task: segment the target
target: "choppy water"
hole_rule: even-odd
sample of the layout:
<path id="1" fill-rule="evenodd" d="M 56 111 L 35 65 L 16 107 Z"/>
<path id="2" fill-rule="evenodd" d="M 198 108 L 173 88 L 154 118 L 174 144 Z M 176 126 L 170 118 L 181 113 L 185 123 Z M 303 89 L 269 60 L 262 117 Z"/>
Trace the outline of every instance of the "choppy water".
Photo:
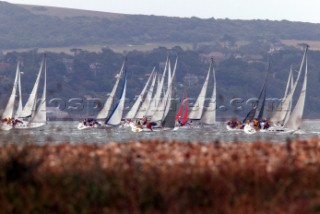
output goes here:
<path id="1" fill-rule="evenodd" d="M 320 134 L 320 121 L 305 121 L 298 133 L 283 134 L 267 133 L 257 133 L 253 135 L 248 135 L 242 132 L 227 131 L 225 127 L 225 123 L 221 123 L 216 126 L 210 128 L 196 129 L 181 129 L 177 131 L 168 130 L 168 131 L 134 133 L 128 128 L 102 129 L 96 129 L 78 130 L 77 127 L 78 122 L 48 122 L 47 126 L 40 129 L 32 130 L 18 130 L 4 131 L 0 132 L 1 139 L 1 143 L 8 142 L 20 143 L 25 142 L 40 143 L 60 143 L 64 142 L 73 143 L 97 143 L 120 142 L 127 142 L 132 140 L 153 139 L 157 139 L 169 141 L 176 140 L 176 141 L 199 142 L 213 142 L 217 140 L 224 142 L 235 142 L 233 141 L 249 142 L 259 140 L 275 142 L 285 142 L 287 138 L 294 139 L 304 139 L 312 137 L 318 137 Z"/>

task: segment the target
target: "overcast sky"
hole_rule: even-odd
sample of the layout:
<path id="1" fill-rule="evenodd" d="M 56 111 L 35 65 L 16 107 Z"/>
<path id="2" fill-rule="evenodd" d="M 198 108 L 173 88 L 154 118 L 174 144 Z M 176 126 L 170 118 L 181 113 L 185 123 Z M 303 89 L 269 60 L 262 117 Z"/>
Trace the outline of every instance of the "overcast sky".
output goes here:
<path id="1" fill-rule="evenodd" d="M 250 19 L 259 19 L 280 20 L 299 21 L 316 23 L 320 23 L 320 0 L 246 0 L 7 0 L 7 2 L 14 3 L 31 4 L 38 5 L 53 6 L 91 10 L 129 14 L 163 15 L 168 16 L 188 17 L 195 16 L 201 18 L 211 18 Z"/>

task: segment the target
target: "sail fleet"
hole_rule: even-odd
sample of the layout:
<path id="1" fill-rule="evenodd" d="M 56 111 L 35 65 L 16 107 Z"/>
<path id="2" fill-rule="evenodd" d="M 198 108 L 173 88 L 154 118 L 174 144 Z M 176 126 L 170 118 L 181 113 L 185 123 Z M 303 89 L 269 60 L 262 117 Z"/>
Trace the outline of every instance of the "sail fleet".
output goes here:
<path id="1" fill-rule="evenodd" d="M 125 115 L 125 103 L 127 88 L 127 67 L 125 59 L 115 77 L 116 79 L 111 91 L 106 100 L 102 108 L 98 113 L 95 118 L 87 118 L 80 121 L 77 127 L 80 130 L 94 128 L 128 127 L 134 132 L 161 130 L 177 130 L 181 128 L 192 128 L 216 125 L 216 116 L 217 104 L 216 99 L 217 94 L 216 77 L 213 59 L 211 62 L 201 89 L 193 105 L 190 108 L 187 89 L 185 89 L 179 105 L 178 101 L 175 83 L 176 72 L 178 64 L 178 59 L 177 57 L 173 66 L 168 56 L 162 73 L 153 68 L 139 95 L 136 97 L 135 101 Z M 256 104 L 242 121 L 229 121 L 227 125 L 228 130 L 232 130 L 243 131 L 248 134 L 253 134 L 257 132 L 290 132 L 298 130 L 301 126 L 306 96 L 307 78 L 307 55 L 308 47 L 306 47 L 301 62 L 300 68 L 296 79 L 294 79 L 292 69 L 290 71 L 285 92 L 280 104 L 270 117 L 264 116 L 267 92 L 269 66 L 267 70 L 265 79 Z M 46 61 L 46 56 L 44 55 L 32 90 L 24 106 L 22 105 L 20 64 L 18 61 L 12 90 L 1 118 L 0 130 L 39 128 L 45 125 L 47 121 L 46 114 L 46 74 L 47 70 Z M 300 92 L 297 92 L 297 85 L 303 77 L 303 82 Z M 293 98 L 295 93 L 298 93 L 298 99 L 295 104 Z M 41 81 L 43 81 L 41 97 L 39 91 L 39 87 Z M 120 95 L 116 98 L 116 94 L 120 89 Z M 208 91 L 212 86 L 212 92 Z M 18 97 L 18 104 L 15 103 Z"/>

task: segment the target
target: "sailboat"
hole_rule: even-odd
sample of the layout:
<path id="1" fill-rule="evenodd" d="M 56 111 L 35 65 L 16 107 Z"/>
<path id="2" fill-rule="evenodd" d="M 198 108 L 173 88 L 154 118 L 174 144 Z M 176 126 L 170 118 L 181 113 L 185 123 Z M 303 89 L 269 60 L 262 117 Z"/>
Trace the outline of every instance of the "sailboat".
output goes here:
<path id="1" fill-rule="evenodd" d="M 216 123 L 216 83 L 215 70 L 213 66 L 213 60 L 212 58 L 207 75 L 205 81 L 199 94 L 194 105 L 191 109 L 189 115 L 189 120 L 194 121 L 199 121 L 201 125 L 212 125 Z M 213 80 L 213 89 L 212 94 L 209 100 L 209 104 L 208 107 L 205 107 L 206 96 L 209 83 L 210 75 L 212 72 Z"/>
<path id="2" fill-rule="evenodd" d="M 300 66 L 297 78 L 294 83 L 290 91 L 282 101 L 277 110 L 270 120 L 272 121 L 273 125 L 267 130 L 270 132 L 291 132 L 295 131 L 299 129 L 302 123 L 302 118 L 304 110 L 306 94 L 307 81 L 308 65 L 307 57 L 308 45 L 305 49 Z M 292 105 L 293 97 L 294 94 L 303 69 L 303 65 L 305 69 L 303 84 L 296 104 L 292 111 L 286 111 Z"/>
<path id="3" fill-rule="evenodd" d="M 37 78 L 31 93 L 26 104 L 22 110 L 21 113 L 16 115 L 20 120 L 21 122 L 16 124 L 14 128 L 21 129 L 36 128 L 44 126 L 47 122 L 46 111 L 46 75 L 47 71 L 46 60 L 46 55 L 44 55 L 41 63 Z M 37 107 L 37 100 L 38 102 L 37 96 L 40 79 L 42 75 L 42 71 L 44 72 L 43 77 L 43 87 L 40 102 Z"/>
<path id="4" fill-rule="evenodd" d="M 245 123 L 243 129 L 246 134 L 252 134 L 256 133 L 257 130 L 260 125 L 260 123 L 263 119 L 264 110 L 266 99 L 266 95 L 267 83 L 270 67 L 270 62 L 268 65 L 268 68 L 266 72 L 264 82 L 258 99 L 256 104 L 250 111 L 245 118 L 244 117 L 243 123 Z"/>
<path id="5" fill-rule="evenodd" d="M 14 110 L 14 105 L 16 97 L 17 89 L 19 86 L 19 98 L 21 101 L 21 94 L 20 75 L 20 68 L 19 63 L 18 61 L 17 65 L 15 77 L 11 94 L 7 103 L 4 111 L 1 118 L 0 129 L 3 130 L 9 130 L 13 128 L 14 120 L 13 118 L 16 113 L 20 114 L 19 113 L 21 110 L 22 106 L 22 102 L 19 101 L 19 105 L 17 110 L 15 114 Z"/>
<path id="6" fill-rule="evenodd" d="M 114 103 L 115 96 L 120 80 L 125 68 L 125 61 L 124 61 L 118 74 L 115 76 L 116 80 L 116 81 L 103 107 L 98 114 L 97 113 L 96 119 L 90 118 L 80 121 L 77 127 L 80 130 L 92 128 L 99 128 L 103 127 L 100 122 L 104 122 L 113 111 L 112 107 L 113 101 Z"/>

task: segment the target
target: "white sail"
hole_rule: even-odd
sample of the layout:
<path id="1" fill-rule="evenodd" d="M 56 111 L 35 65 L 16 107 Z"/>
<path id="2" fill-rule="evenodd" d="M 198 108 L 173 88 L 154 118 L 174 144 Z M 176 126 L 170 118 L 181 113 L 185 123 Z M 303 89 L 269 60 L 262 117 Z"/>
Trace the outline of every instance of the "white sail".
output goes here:
<path id="1" fill-rule="evenodd" d="M 152 116 L 156 110 L 160 102 L 162 90 L 163 90 L 164 80 L 166 73 L 169 59 L 167 58 L 165 66 L 164 71 L 163 73 L 160 82 L 158 79 L 158 82 L 156 92 L 152 100 L 149 108 L 147 112 L 146 116 Z"/>
<path id="2" fill-rule="evenodd" d="M 125 62 L 124 61 L 120 70 L 119 74 L 116 75 L 117 80 L 116 81 L 111 92 L 108 97 L 103 107 L 99 113 L 98 114 L 96 118 L 99 119 L 103 119 L 107 118 L 107 117 L 110 113 L 112 105 L 117 88 L 120 80 L 121 75 L 122 75 L 125 64 Z"/>
<path id="3" fill-rule="evenodd" d="M 125 100 L 126 92 L 126 86 L 127 82 L 126 78 L 127 78 L 125 73 L 125 75 L 124 82 L 121 95 L 120 98 L 117 103 L 115 107 L 111 113 L 111 114 L 107 120 L 106 119 L 106 124 L 115 126 L 120 124 L 123 114 Z"/>
<path id="4" fill-rule="evenodd" d="M 286 125 L 285 123 L 285 127 L 291 130 L 298 130 L 300 127 L 302 123 L 302 118 L 304 109 L 306 93 L 307 81 L 307 57 L 306 59 L 305 72 L 303 85 L 297 102 L 295 107 L 293 110 L 289 120 L 288 121 Z"/>
<path id="5" fill-rule="evenodd" d="M 40 102 L 34 115 L 30 120 L 28 124 L 28 127 L 33 127 L 35 123 L 37 127 L 38 126 L 45 125 L 47 120 L 46 115 L 46 61 L 45 59 L 44 66 L 44 76 L 43 80 L 44 82 L 43 86 L 43 90 Z"/>
<path id="6" fill-rule="evenodd" d="M 171 83 L 172 79 L 171 72 L 171 68 L 170 59 L 167 64 L 168 68 L 167 67 L 168 73 L 168 84 L 167 89 L 162 98 L 163 99 L 159 99 L 159 102 L 151 118 L 151 121 L 155 122 L 160 121 L 162 121 L 165 116 L 167 103 L 170 98 L 171 100 Z"/>
<path id="7" fill-rule="evenodd" d="M 8 101 L 4 111 L 2 115 L 2 119 L 7 118 L 12 118 L 13 116 L 14 109 L 14 105 L 16 97 L 16 93 L 18 84 L 19 74 L 19 63 L 16 70 L 16 72 L 15 77 L 11 94 Z"/>
<path id="8" fill-rule="evenodd" d="M 174 79 L 177 67 L 178 57 L 177 57 L 175 62 L 174 69 L 171 77 L 171 69 L 169 70 L 170 72 L 169 71 L 170 80 L 169 78 L 167 79 L 171 81 L 168 82 L 168 87 L 170 87 L 170 92 L 169 97 L 167 101 L 165 110 L 162 121 L 167 116 L 169 112 L 172 107 L 171 102 L 172 104 L 172 99 L 176 99 L 175 98 L 173 95 L 173 79 Z M 172 120 L 175 120 L 175 116 L 174 119 Z M 175 111 L 174 114 L 176 113 Z"/>
<path id="9" fill-rule="evenodd" d="M 44 63 L 44 58 L 43 58 L 38 74 L 38 75 L 33 88 L 25 105 L 21 113 L 20 117 L 32 117 L 35 112 L 37 97 L 37 93 L 40 79 Z"/>
<path id="10" fill-rule="evenodd" d="M 176 60 L 174 69 L 172 75 L 171 74 L 171 67 L 170 62 L 169 60 L 168 67 L 168 86 L 163 98 L 162 99 L 153 115 L 152 116 L 151 121 L 155 122 L 159 121 L 163 121 L 163 120 L 169 112 L 171 104 L 172 94 L 173 80 L 175 76 L 177 63 L 177 60 Z"/>
<path id="11" fill-rule="evenodd" d="M 215 70 L 212 65 L 213 84 L 213 90 L 211 98 L 210 98 L 208 107 L 205 109 L 203 114 L 201 120 L 204 124 L 211 125 L 216 123 L 216 83 Z"/>
<path id="12" fill-rule="evenodd" d="M 287 93 L 291 90 L 292 90 L 294 82 L 293 77 L 293 73 L 291 69 L 290 72 L 291 75 L 290 76 L 289 74 L 290 78 L 288 81 L 285 94 L 284 98 L 286 97 Z M 288 121 L 290 117 L 292 108 L 292 100 L 289 104 L 286 116 L 284 118 L 284 123 L 285 125 Z"/>
<path id="13" fill-rule="evenodd" d="M 156 72 L 153 76 L 153 79 L 146 96 L 143 103 L 142 102 L 141 106 L 138 111 L 135 117 L 136 118 L 142 118 L 146 115 L 151 103 L 155 84 L 157 78 L 157 74 Z"/>
<path id="14" fill-rule="evenodd" d="M 290 70 L 287 82 L 285 93 L 283 99 L 285 99 L 285 98 L 290 90 L 291 90 L 292 87 L 293 77 L 292 67 L 291 66 Z"/>
<path id="15" fill-rule="evenodd" d="M 128 113 L 127 112 L 126 118 L 129 119 L 136 118 L 136 115 L 140 107 L 144 101 L 146 97 L 146 92 L 150 82 L 153 76 L 155 69 L 156 68 L 154 68 L 147 81 L 143 89 L 135 102 Z"/>
<path id="16" fill-rule="evenodd" d="M 22 103 L 22 99 L 21 84 L 21 75 L 19 63 L 18 64 L 17 68 L 18 70 L 18 100 L 19 98 L 18 102 L 18 106 L 15 114 L 15 118 L 16 118 L 20 117 L 23 107 Z"/>
<path id="17" fill-rule="evenodd" d="M 205 80 L 205 81 L 198 97 L 196 101 L 191 109 L 190 113 L 189 114 L 189 119 L 201 119 L 203 111 L 206 95 L 210 73 L 212 64 L 211 63 Z"/>
<path id="18" fill-rule="evenodd" d="M 292 103 L 292 99 L 298 83 L 302 72 L 303 66 L 306 56 L 306 51 L 308 50 L 305 50 L 301 63 L 297 78 L 294 84 L 286 98 L 282 100 L 281 104 L 279 105 L 276 111 L 270 120 L 276 125 L 281 125 L 281 127 L 284 123 L 285 117 L 287 113 L 288 108 L 289 110 L 290 103 Z"/>
<path id="19" fill-rule="evenodd" d="M 11 94 L 8 101 L 4 111 L 2 115 L 2 119 L 11 119 L 13 116 L 14 109 L 14 105 L 16 97 L 16 93 L 18 84 L 19 74 L 19 63 L 18 63 L 15 76 L 14 82 Z M 10 130 L 12 127 L 12 125 L 7 123 L 8 122 L 2 122 L 0 128 L 3 130 Z"/>

